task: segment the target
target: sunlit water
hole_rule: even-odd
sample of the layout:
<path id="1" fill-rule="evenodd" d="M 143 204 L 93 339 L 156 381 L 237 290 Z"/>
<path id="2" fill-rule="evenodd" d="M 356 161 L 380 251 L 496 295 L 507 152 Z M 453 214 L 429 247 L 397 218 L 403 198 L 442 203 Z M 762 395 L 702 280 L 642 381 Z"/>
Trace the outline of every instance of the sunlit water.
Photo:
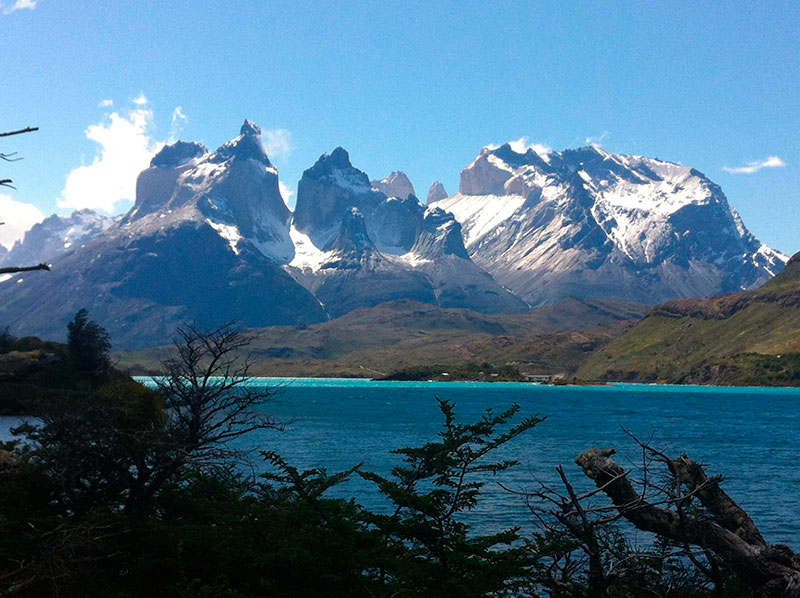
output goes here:
<path id="1" fill-rule="evenodd" d="M 514 403 L 521 405 L 521 416 L 537 414 L 548 417 L 546 421 L 502 449 L 496 457 L 518 459 L 521 465 L 497 477 L 504 485 L 521 490 L 537 488 L 538 481 L 556 481 L 554 467 L 562 463 L 571 479 L 584 489 L 592 486 L 573 462 L 576 455 L 590 447 L 617 447 L 619 463 L 631 466 L 641 461 L 641 450 L 625 433 L 625 428 L 673 456 L 684 453 L 706 464 L 709 474 L 724 474 L 723 488 L 748 511 L 771 543 L 781 542 L 800 549 L 800 461 L 797 444 L 800 421 L 800 389 L 681 387 L 638 385 L 616 385 L 612 387 L 556 387 L 506 383 L 466 383 L 372 382 L 359 379 L 254 379 L 255 384 L 278 388 L 267 409 L 281 421 L 290 423 L 285 431 L 265 431 L 249 435 L 245 442 L 250 448 L 276 450 L 297 468 L 326 467 L 331 473 L 363 462 L 363 468 L 387 474 L 398 459 L 389 453 L 392 448 L 417 445 L 435 438 L 443 422 L 434 397 L 455 401 L 459 421 L 474 421 L 488 408 L 499 411 Z M 506 492 L 489 478 L 484 499 L 469 520 L 486 532 L 514 525 L 532 530 L 531 517 L 520 497 Z M 386 505 L 369 484 L 357 478 L 336 490 L 337 496 L 354 496 L 369 508 L 384 509 Z M 255 469 L 267 469 L 254 454 Z"/>

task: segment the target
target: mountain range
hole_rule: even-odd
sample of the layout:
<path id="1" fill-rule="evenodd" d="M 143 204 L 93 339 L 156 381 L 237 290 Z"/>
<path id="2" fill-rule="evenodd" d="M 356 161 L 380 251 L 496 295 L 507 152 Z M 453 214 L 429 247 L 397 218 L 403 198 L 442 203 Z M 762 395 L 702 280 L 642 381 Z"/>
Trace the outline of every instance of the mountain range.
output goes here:
<path id="1" fill-rule="evenodd" d="M 717 185 L 695 169 L 664 161 L 613 153 L 594 147 L 543 154 L 511 144 L 484 148 L 474 162 L 462 171 L 459 192 L 449 197 L 440 182 L 430 186 L 425 205 L 417 199 L 412 182 L 400 170 L 375 180 L 352 165 L 348 152 L 340 147 L 322 156 L 299 180 L 295 210 L 291 211 L 280 194 L 278 172 L 264 151 L 258 126 L 246 120 L 236 137 L 212 152 L 199 143 L 180 141 L 162 148 L 138 177 L 134 207 L 122 217 L 108 218 L 87 211 L 45 219 L 0 259 L 5 264 L 51 262 L 54 270 L 8 276 L 0 286 L 0 319 L 12 332 L 61 339 L 66 322 L 83 306 L 109 330 L 118 348 L 135 348 L 167 343 L 180 321 L 193 321 L 208 328 L 236 318 L 243 326 L 308 325 L 389 301 L 406 300 L 485 313 L 515 313 L 568 298 L 624 300 L 652 304 L 678 297 L 702 296 L 757 287 L 782 269 L 787 257 L 759 242 L 750 234 Z"/>

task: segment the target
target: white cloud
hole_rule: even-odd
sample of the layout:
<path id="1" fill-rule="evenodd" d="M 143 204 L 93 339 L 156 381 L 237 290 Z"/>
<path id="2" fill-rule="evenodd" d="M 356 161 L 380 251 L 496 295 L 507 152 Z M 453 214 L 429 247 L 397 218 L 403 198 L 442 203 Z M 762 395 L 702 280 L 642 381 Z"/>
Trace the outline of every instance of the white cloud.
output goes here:
<path id="1" fill-rule="evenodd" d="M 585 143 L 592 146 L 601 146 L 603 142 L 608 135 L 608 131 L 604 130 L 599 136 L 590 136 L 585 138 Z"/>
<path id="2" fill-rule="evenodd" d="M 139 95 L 132 100 L 135 105 L 139 106 L 143 106 L 147 104 L 148 100 L 144 93 L 140 93 Z"/>
<path id="3" fill-rule="evenodd" d="M 271 158 L 287 158 L 292 152 L 294 148 L 291 139 L 291 132 L 285 129 L 274 129 L 270 130 L 262 131 L 262 142 L 267 155 Z"/>
<path id="4" fill-rule="evenodd" d="M 173 110 L 170 128 L 169 138 L 170 142 L 177 141 L 178 137 L 182 132 L 185 126 L 188 121 L 188 117 L 184 113 L 181 106 L 178 106 Z"/>
<path id="5" fill-rule="evenodd" d="M 524 154 L 530 149 L 540 155 L 545 155 L 552 152 L 552 148 L 546 145 L 538 143 L 529 143 L 528 137 L 522 137 L 517 140 L 509 142 L 511 149 L 517 153 Z"/>
<path id="6" fill-rule="evenodd" d="M 290 199 L 294 192 L 286 185 L 282 181 L 278 181 L 280 193 L 288 208 L 290 204 Z"/>
<path id="7" fill-rule="evenodd" d="M 16 11 L 25 9 L 30 10 L 34 10 L 37 6 L 38 0 L 17 0 L 9 6 L 4 3 L 0 4 L 2 7 L 3 14 L 8 14 Z"/>
<path id="8" fill-rule="evenodd" d="M 778 156 L 770 156 L 765 159 L 748 162 L 745 166 L 735 167 L 723 166 L 722 169 L 730 173 L 739 174 L 750 174 L 765 168 L 785 167 L 786 165 L 785 161 Z"/>
<path id="9" fill-rule="evenodd" d="M 13 246 L 14 242 L 23 238 L 24 234 L 35 224 L 44 220 L 44 214 L 35 205 L 21 202 L 14 201 L 10 196 L 4 194 L 0 194 L 0 222 L 4 222 L 0 227 L 0 244 L 9 249 Z"/>
<path id="10" fill-rule="evenodd" d="M 513 141 L 507 143 L 515 153 L 525 154 L 530 148 L 540 155 L 545 155 L 552 152 L 552 148 L 544 144 L 536 143 L 530 143 L 528 137 L 525 136 Z M 501 144 L 488 144 L 484 147 L 490 150 L 494 150 L 499 148 Z"/>
<path id="11" fill-rule="evenodd" d="M 91 164 L 78 167 L 69 172 L 57 207 L 77 209 L 88 208 L 113 213 L 118 202 L 134 200 L 136 179 L 139 173 L 148 166 L 152 157 L 164 143 L 153 140 L 150 134 L 153 117 L 152 111 L 144 107 L 133 109 L 126 117 L 114 111 L 101 122 L 90 126 L 86 130 L 86 137 L 98 144 L 98 151 Z"/>
<path id="12" fill-rule="evenodd" d="M 98 106 L 102 108 L 108 107 L 112 107 L 114 103 L 112 99 L 104 99 L 99 102 Z"/>

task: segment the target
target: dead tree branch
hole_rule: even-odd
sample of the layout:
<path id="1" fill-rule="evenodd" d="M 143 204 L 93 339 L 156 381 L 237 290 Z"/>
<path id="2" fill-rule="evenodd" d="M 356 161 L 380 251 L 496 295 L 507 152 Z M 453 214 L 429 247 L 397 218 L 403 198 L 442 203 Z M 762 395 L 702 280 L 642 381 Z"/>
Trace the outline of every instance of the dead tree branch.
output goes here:
<path id="1" fill-rule="evenodd" d="M 52 267 L 48 264 L 44 263 L 39 264 L 34 266 L 16 267 L 4 267 L 0 268 L 0 274 L 6 274 L 40 270 L 45 270 L 50 271 Z"/>
<path id="2" fill-rule="evenodd" d="M 39 130 L 39 127 L 25 127 L 25 128 L 17 130 L 4 132 L 0 132 L 0 137 L 5 137 L 22 134 L 37 131 Z"/>
<path id="3" fill-rule="evenodd" d="M 638 529 L 653 533 L 676 542 L 708 550 L 740 575 L 743 581 L 755 590 L 757 596 L 800 598 L 800 558 L 784 545 L 769 546 L 750 517 L 719 485 L 722 480 L 720 476 L 708 477 L 702 466 L 685 455 L 665 462 L 674 490 L 671 497 L 657 503 L 651 502 L 638 492 L 622 467 L 611 458 L 615 453 L 614 449 L 604 450 L 590 449 L 577 457 L 576 462 L 583 470 L 610 499 L 621 514 Z M 684 508 L 690 500 L 698 500 L 703 508 L 697 512 Z M 658 461 L 662 455 L 654 450 L 653 455 Z M 685 488 L 687 492 L 681 494 L 681 488 Z"/>

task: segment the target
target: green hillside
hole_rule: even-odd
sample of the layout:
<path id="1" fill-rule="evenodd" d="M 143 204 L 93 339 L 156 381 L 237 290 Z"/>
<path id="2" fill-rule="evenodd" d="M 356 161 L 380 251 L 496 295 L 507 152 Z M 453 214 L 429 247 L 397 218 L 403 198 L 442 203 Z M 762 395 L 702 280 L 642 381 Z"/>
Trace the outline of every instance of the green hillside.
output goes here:
<path id="1" fill-rule="evenodd" d="M 588 353 L 623 333 L 645 312 L 646 306 L 634 303 L 567 299 L 557 304 L 522 313 L 489 315 L 462 309 L 448 309 L 407 300 L 392 302 L 354 311 L 331 321 L 304 327 L 278 326 L 254 330 L 259 336 L 247 350 L 254 361 L 253 374 L 266 376 L 347 376 L 374 377 L 417 366 L 435 364 L 445 365 L 487 362 L 497 366 L 513 364 L 526 373 L 537 374 L 572 373 Z M 161 348 L 126 352 L 117 355 L 119 366 L 133 373 L 155 373 L 169 348 Z"/>
<path id="2" fill-rule="evenodd" d="M 655 381 L 683 383 L 754 385 L 800 385 L 800 253 L 792 258 L 783 272 L 757 290 L 705 299 L 674 300 L 653 308 L 632 330 L 591 355 L 576 373 L 581 377 L 606 380 Z"/>

